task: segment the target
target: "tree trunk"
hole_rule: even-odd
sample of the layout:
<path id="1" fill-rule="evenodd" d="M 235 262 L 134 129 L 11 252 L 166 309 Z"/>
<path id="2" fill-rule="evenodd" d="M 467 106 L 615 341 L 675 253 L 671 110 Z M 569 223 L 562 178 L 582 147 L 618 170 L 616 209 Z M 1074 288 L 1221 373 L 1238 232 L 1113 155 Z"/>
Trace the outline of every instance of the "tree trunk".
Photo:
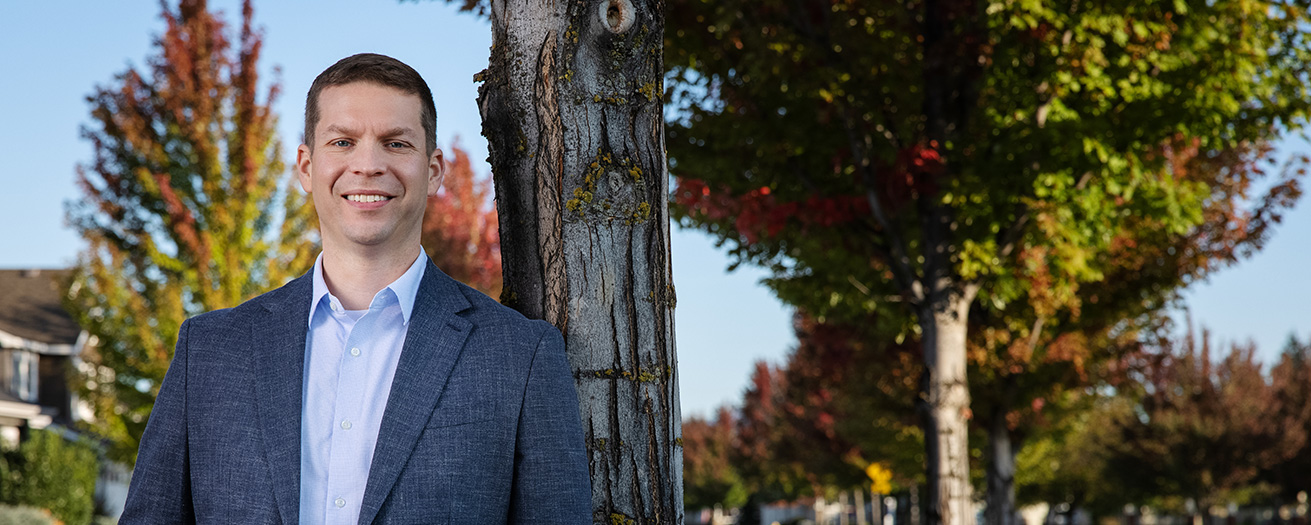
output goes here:
<path id="1" fill-rule="evenodd" d="M 671 280 L 662 98 L 663 2 L 647 0 L 591 0 L 572 2 L 492 0 L 493 49 L 479 99 L 497 193 L 504 280 L 502 301 L 532 318 L 545 319 L 561 329 L 576 378 L 592 476 L 594 523 L 679 524 L 683 522 L 681 433 L 673 332 L 674 293 Z"/>
<path id="2" fill-rule="evenodd" d="M 972 525 L 972 488 L 969 477 L 968 425 L 970 401 L 966 373 L 966 331 L 969 306 L 973 299 L 974 289 L 959 290 L 956 286 L 938 286 L 918 313 L 926 369 L 921 380 L 921 395 L 917 403 L 922 419 L 926 444 L 927 486 L 926 525 Z"/>
<path id="3" fill-rule="evenodd" d="M 989 416 L 988 439 L 987 487 L 985 518 L 987 525 L 1016 525 L 1015 489 L 1014 484 L 1015 462 L 1015 452 L 1006 418 L 1007 411 L 1002 407 L 1010 405 L 1007 403 L 1000 407 L 995 408 Z"/>

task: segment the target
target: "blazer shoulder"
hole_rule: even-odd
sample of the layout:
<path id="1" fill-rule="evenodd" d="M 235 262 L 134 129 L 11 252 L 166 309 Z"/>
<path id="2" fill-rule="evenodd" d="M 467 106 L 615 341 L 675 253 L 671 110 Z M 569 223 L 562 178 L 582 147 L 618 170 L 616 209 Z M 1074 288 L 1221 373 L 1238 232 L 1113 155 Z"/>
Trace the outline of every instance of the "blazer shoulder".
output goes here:
<path id="1" fill-rule="evenodd" d="M 457 290 L 468 300 L 470 306 L 463 316 L 476 326 L 493 331 L 522 334 L 523 338 L 535 343 L 545 335 L 543 332 L 552 331 L 558 332 L 555 327 L 545 321 L 529 319 L 521 313 L 494 300 L 485 294 L 462 283 L 453 280 Z"/>
<path id="2" fill-rule="evenodd" d="M 480 291 L 456 281 L 460 291 L 469 302 L 470 307 L 465 318 L 476 324 L 501 324 L 512 327 L 525 328 L 534 327 L 538 329 L 552 325 L 543 320 L 529 319 L 518 311 L 513 308 L 501 304 Z"/>
<path id="3" fill-rule="evenodd" d="M 187 322 L 193 330 L 217 329 L 226 329 L 236 325 L 249 324 L 253 320 L 285 308 L 293 307 L 298 298 L 307 303 L 309 294 L 308 283 L 304 276 L 293 280 L 280 287 L 250 299 L 238 306 L 209 311 L 190 318 Z M 299 297 L 301 291 L 305 297 Z"/>

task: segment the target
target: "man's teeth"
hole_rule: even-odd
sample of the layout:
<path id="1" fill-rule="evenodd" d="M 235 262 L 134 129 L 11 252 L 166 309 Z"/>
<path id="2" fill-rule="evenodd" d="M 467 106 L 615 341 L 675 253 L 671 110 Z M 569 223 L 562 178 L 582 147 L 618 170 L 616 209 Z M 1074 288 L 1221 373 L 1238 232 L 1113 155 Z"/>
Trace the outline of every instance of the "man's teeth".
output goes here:
<path id="1" fill-rule="evenodd" d="M 346 198 L 352 201 L 366 203 L 388 200 L 389 197 L 378 195 L 362 195 L 356 194 L 354 195 L 347 195 Z"/>

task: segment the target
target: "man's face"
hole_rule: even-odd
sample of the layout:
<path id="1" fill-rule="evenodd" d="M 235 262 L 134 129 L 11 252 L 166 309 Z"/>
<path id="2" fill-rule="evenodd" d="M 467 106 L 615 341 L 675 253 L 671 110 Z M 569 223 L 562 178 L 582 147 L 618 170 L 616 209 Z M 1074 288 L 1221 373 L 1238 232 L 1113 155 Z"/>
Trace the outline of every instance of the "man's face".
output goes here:
<path id="1" fill-rule="evenodd" d="M 334 249 L 367 248 L 373 251 L 409 250 L 418 245 L 427 198 L 440 188 L 444 168 L 440 148 L 429 154 L 425 152 L 425 138 L 420 116 L 420 98 L 397 89 L 365 82 L 326 87 L 320 94 L 318 101 L 320 118 L 314 129 L 314 145 L 300 145 L 297 156 L 297 172 L 303 189 L 312 194 L 325 247 Z"/>

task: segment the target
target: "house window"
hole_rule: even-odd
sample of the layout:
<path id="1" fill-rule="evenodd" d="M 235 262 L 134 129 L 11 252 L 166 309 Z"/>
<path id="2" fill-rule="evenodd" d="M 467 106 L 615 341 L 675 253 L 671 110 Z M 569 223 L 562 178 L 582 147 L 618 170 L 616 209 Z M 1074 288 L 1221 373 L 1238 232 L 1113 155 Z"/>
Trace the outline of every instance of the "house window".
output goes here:
<path id="1" fill-rule="evenodd" d="M 8 357 L 5 361 L 4 374 L 8 393 L 23 401 L 37 403 L 38 372 L 39 374 L 38 357 L 36 353 L 18 349 L 9 349 Z"/>

